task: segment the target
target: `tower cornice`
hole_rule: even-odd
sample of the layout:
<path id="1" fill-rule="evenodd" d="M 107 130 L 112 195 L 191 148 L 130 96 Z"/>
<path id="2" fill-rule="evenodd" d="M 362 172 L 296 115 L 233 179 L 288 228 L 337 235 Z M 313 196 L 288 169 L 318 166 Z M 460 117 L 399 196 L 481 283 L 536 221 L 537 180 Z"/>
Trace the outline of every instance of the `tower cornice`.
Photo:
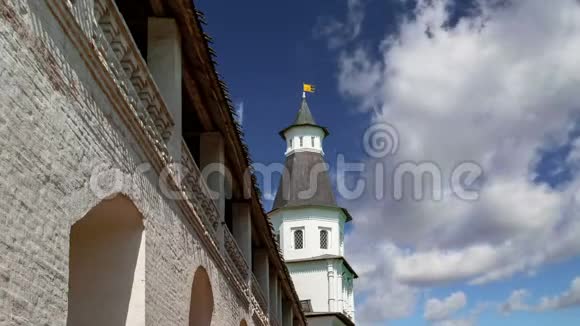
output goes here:
<path id="1" fill-rule="evenodd" d="M 310 204 L 305 204 L 303 205 L 288 205 L 281 207 L 274 208 L 267 213 L 268 216 L 272 216 L 274 214 L 279 211 L 286 210 L 298 209 L 309 208 L 319 208 L 335 210 L 340 210 L 345 216 L 345 222 L 349 222 L 352 220 L 352 216 L 349 211 L 345 208 L 337 206 L 319 205 L 314 204 L 308 205 Z"/>
<path id="2" fill-rule="evenodd" d="M 354 279 L 358 279 L 358 275 L 352 267 L 344 256 L 340 255 L 320 255 L 322 256 L 317 256 L 313 257 L 297 259 L 287 260 L 284 261 L 288 264 L 316 261 L 333 260 L 340 260 L 344 265 L 352 274 Z"/>

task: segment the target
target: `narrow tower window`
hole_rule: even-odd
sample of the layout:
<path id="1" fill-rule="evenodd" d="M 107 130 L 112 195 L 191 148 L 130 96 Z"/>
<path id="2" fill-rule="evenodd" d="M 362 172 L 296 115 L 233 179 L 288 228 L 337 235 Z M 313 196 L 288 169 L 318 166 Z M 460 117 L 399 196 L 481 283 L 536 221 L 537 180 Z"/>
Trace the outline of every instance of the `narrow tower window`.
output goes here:
<path id="1" fill-rule="evenodd" d="M 291 137 L 289 140 L 289 148 L 292 149 L 293 141 L 293 140 Z"/>
<path id="2" fill-rule="evenodd" d="M 303 249 L 304 241 L 304 239 L 303 230 L 296 230 L 294 233 L 294 245 L 295 249 Z"/>
<path id="3" fill-rule="evenodd" d="M 326 230 L 320 230 L 320 248 L 323 249 L 328 249 L 328 231 Z"/>
<path id="4" fill-rule="evenodd" d="M 300 147 L 303 147 L 303 138 L 301 135 L 299 138 L 300 143 Z"/>
<path id="5" fill-rule="evenodd" d="M 313 135 L 311 138 L 311 146 L 314 147 L 315 147 L 315 138 Z"/>

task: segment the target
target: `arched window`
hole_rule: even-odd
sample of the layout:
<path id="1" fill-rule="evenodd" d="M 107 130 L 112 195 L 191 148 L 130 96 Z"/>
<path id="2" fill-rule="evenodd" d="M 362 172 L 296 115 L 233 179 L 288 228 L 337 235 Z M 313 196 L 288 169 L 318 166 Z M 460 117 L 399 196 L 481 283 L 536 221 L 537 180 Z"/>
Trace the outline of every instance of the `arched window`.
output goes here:
<path id="1" fill-rule="evenodd" d="M 303 230 L 298 230 L 294 231 L 294 248 L 297 249 L 303 249 L 304 245 L 304 237 Z"/>
<path id="2" fill-rule="evenodd" d="M 311 146 L 314 147 L 315 147 L 315 138 L 313 135 L 311 138 Z"/>
<path id="3" fill-rule="evenodd" d="M 293 140 L 291 137 L 288 142 L 289 149 L 292 149 L 293 144 Z"/>
<path id="4" fill-rule="evenodd" d="M 301 135 L 299 138 L 300 143 L 300 147 L 303 147 L 303 138 Z"/>
<path id="5" fill-rule="evenodd" d="M 328 249 L 328 245 L 329 239 L 328 234 L 328 230 L 320 230 L 320 248 L 323 249 Z"/>

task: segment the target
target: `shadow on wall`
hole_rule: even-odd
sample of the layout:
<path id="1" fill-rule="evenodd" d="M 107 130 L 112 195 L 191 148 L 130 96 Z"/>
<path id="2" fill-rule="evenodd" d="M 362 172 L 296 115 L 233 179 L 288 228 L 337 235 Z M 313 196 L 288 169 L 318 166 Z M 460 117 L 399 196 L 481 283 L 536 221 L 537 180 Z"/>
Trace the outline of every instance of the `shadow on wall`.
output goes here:
<path id="1" fill-rule="evenodd" d="M 70 236 L 68 311 L 67 326 L 100 326 L 104 325 L 115 326 L 123 326 L 144 321 L 144 228 L 141 214 L 129 199 L 123 196 L 118 196 L 110 200 L 105 200 L 92 209 L 80 220 L 72 226 Z"/>
<path id="2" fill-rule="evenodd" d="M 205 268 L 200 266 L 196 270 L 192 286 L 189 321 L 189 326 L 210 326 L 214 307 L 213 294 L 209 277 Z"/>

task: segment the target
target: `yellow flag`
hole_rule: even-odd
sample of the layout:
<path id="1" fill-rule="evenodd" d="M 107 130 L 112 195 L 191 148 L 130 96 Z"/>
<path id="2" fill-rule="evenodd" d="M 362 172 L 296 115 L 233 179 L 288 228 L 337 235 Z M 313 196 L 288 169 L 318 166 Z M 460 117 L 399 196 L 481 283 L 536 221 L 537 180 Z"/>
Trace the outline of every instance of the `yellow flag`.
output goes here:
<path id="1" fill-rule="evenodd" d="M 315 88 L 314 85 L 308 84 L 303 84 L 303 91 L 306 92 L 313 93 L 315 92 Z"/>

